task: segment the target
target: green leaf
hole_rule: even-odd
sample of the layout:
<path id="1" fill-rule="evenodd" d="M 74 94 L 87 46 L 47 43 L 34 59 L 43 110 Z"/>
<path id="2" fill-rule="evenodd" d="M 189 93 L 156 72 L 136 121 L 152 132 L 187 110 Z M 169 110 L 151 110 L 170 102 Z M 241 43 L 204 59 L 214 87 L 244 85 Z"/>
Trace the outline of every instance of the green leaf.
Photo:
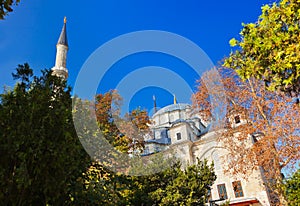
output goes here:
<path id="1" fill-rule="evenodd" d="M 237 45 L 238 43 L 238 41 L 234 38 L 232 38 L 229 42 L 230 46 L 233 47 Z"/>

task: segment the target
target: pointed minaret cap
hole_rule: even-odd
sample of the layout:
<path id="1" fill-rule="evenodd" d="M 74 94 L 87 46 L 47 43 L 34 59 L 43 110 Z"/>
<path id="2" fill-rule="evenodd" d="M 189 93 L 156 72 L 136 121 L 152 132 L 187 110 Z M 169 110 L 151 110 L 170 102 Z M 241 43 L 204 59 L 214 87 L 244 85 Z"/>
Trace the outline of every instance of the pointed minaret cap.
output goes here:
<path id="1" fill-rule="evenodd" d="M 66 28 L 66 24 L 67 20 L 65 16 L 64 18 L 64 23 L 59 39 L 57 43 L 57 45 L 60 44 L 60 45 L 64 45 L 68 47 L 67 35 Z"/>

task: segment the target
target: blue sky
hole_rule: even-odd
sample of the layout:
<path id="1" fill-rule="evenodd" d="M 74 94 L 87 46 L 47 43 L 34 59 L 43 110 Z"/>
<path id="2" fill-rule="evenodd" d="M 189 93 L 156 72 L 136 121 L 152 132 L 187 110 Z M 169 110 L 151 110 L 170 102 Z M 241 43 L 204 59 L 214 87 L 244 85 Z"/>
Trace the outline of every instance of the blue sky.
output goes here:
<path id="1" fill-rule="evenodd" d="M 33 0 L 29 1 L 23 0 L 4 21 L 0 21 L 0 85 L 3 92 L 3 85 L 14 86 L 11 74 L 18 64 L 28 62 L 38 75 L 40 69 L 50 68 L 54 66 L 56 48 L 55 46 L 63 24 L 63 17 L 68 16 L 67 28 L 69 47 L 67 66 L 69 73 L 68 83 L 73 87 L 78 74 L 85 61 L 95 50 L 108 41 L 120 35 L 135 31 L 148 30 L 159 30 L 171 32 L 182 36 L 194 42 L 207 54 L 215 65 L 230 53 L 231 49 L 228 42 L 232 37 L 239 38 L 242 22 L 246 23 L 255 22 L 260 14 L 262 5 L 272 3 L 270 0 L 220 1 L 211 1 L 189 0 L 184 1 L 172 0 L 157 0 L 147 1 L 135 0 L 117 1 L 111 0 L 107 1 L 95 0 L 86 2 L 80 1 L 60 1 L 56 0 L 48 1 Z M 144 52 L 124 58 L 114 64 L 108 71 L 98 87 L 98 92 L 104 92 L 115 87 L 122 79 L 127 74 L 137 68 L 155 65 L 168 68 L 177 73 L 186 80 L 191 87 L 195 88 L 195 82 L 198 77 L 185 63 L 171 56 L 148 52 Z M 173 103 L 173 98 L 171 93 L 156 87 L 150 87 L 139 90 L 129 101 L 131 109 L 137 106 L 151 110 L 153 105 L 152 96 L 156 95 L 158 108 Z M 178 99 L 179 103 L 183 101 Z"/>

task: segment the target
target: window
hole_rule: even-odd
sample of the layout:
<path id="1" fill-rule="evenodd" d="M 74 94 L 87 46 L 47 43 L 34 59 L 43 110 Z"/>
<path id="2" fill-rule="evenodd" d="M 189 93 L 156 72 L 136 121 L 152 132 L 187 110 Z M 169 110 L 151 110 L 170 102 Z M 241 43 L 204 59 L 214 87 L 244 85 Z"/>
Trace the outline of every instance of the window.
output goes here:
<path id="1" fill-rule="evenodd" d="M 176 133 L 177 139 L 178 140 L 182 139 L 181 138 L 181 133 Z"/>
<path id="2" fill-rule="evenodd" d="M 219 197 L 220 199 L 223 198 L 224 199 L 228 199 L 226 189 L 225 184 L 219 184 L 221 185 L 217 185 L 218 193 L 219 193 Z"/>
<path id="3" fill-rule="evenodd" d="M 240 120 L 240 116 L 238 115 L 234 117 L 236 125 L 237 124 L 241 122 Z"/>
<path id="4" fill-rule="evenodd" d="M 233 188 L 235 195 L 235 197 L 242 197 L 244 196 L 241 184 L 241 181 L 235 181 L 233 182 L 232 183 Z"/>
<path id="5" fill-rule="evenodd" d="M 254 136 L 256 135 L 252 135 L 252 138 L 254 143 L 258 142 L 257 138 Z"/>

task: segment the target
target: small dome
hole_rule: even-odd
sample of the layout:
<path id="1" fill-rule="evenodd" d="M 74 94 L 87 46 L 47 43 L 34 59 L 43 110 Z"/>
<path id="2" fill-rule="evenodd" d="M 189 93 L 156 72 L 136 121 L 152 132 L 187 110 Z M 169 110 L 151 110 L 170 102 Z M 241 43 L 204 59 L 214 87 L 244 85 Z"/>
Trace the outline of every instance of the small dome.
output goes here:
<path id="1" fill-rule="evenodd" d="M 189 104 L 181 103 L 179 103 L 177 104 L 168 105 L 168 106 L 162 108 L 156 112 L 153 116 L 154 118 L 157 115 L 159 115 L 169 112 L 177 110 L 184 110 L 191 107 Z"/>

